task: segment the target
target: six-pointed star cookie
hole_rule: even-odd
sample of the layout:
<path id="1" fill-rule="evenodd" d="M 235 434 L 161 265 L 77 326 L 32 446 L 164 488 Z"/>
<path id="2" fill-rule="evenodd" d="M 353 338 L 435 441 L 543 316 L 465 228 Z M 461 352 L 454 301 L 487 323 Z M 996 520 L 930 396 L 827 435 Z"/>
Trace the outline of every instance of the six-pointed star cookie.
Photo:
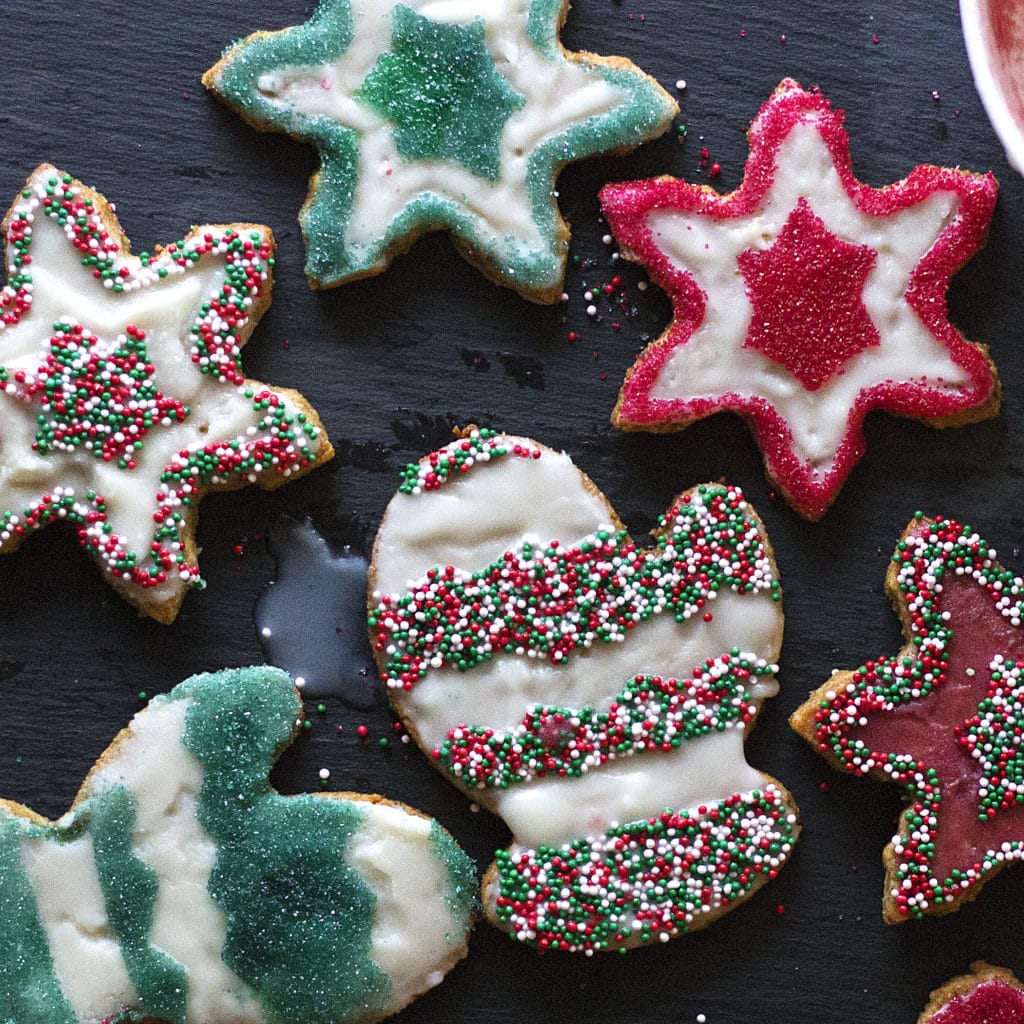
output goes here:
<path id="1" fill-rule="evenodd" d="M 538 302 L 554 302 L 561 292 L 569 233 L 556 204 L 555 179 L 565 164 L 603 151 L 630 149 L 663 132 L 679 108 L 654 81 L 625 59 L 564 51 L 558 33 L 568 9 L 567 0 L 410 1 L 325 0 L 308 23 L 275 33 L 258 32 L 233 47 L 204 77 L 204 83 L 255 127 L 287 132 L 316 144 L 322 161 L 299 217 L 308 248 L 307 274 L 313 287 L 327 287 L 377 273 L 425 232 L 447 227 L 465 256 L 489 277 Z"/>
<path id="2" fill-rule="evenodd" d="M 1024 628 L 1024 582 L 999 566 L 993 550 L 969 528 L 951 520 L 933 521 L 919 517 L 912 520 L 897 547 L 886 578 L 886 588 L 900 616 L 908 644 L 898 653 L 834 675 L 792 716 L 791 725 L 841 771 L 890 779 L 905 788 L 911 804 L 900 817 L 899 831 L 885 851 L 886 883 L 883 906 L 886 921 L 949 913 L 976 896 L 984 882 L 1007 863 L 1024 858 Z"/>
<path id="3" fill-rule="evenodd" d="M 129 255 L 129 244 L 105 198 L 46 164 L 35 171 L 5 218 L 8 284 L 0 296 L 0 553 L 11 551 L 31 532 L 57 518 L 76 523 L 81 545 L 94 556 L 116 589 L 143 612 L 163 622 L 173 621 L 188 586 L 200 585 L 194 533 L 198 501 L 207 490 L 233 488 L 252 481 L 271 488 L 331 458 L 332 450 L 315 412 L 296 391 L 270 388 L 243 376 L 239 352 L 270 300 L 273 240 L 269 229 L 258 225 L 203 226 L 156 254 Z"/>
<path id="4" fill-rule="evenodd" d="M 948 321 L 945 294 L 950 277 L 982 244 L 997 194 L 994 177 L 922 165 L 897 184 L 876 190 L 854 179 L 842 115 L 819 94 L 784 80 L 749 128 L 750 153 L 742 186 L 727 196 L 668 177 L 605 187 L 602 206 L 625 255 L 642 263 L 673 299 L 675 319 L 630 369 L 611 419 L 624 430 L 674 431 L 721 410 L 737 411 L 751 422 L 769 474 L 801 514 L 813 519 L 822 516 L 865 449 L 862 423 L 869 410 L 883 409 L 945 427 L 995 415 L 1001 392 L 985 347 L 967 342 Z"/>

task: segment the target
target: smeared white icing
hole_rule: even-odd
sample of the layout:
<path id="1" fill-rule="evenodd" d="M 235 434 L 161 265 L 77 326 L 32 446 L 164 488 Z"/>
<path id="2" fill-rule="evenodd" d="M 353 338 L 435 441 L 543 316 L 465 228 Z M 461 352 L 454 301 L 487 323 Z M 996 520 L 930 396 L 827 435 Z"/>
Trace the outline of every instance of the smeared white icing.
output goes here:
<path id="1" fill-rule="evenodd" d="M 764 784 L 764 776 L 747 764 L 743 754 L 743 729 L 732 728 L 691 739 L 671 752 L 619 758 L 578 778 L 545 777 L 527 785 L 514 786 L 496 793 L 496 810 L 511 828 L 518 845 L 535 848 L 541 844 L 557 845 L 584 836 L 601 835 L 613 824 L 649 819 L 667 811 L 710 805 L 737 792 L 751 791 Z"/>
<path id="2" fill-rule="evenodd" d="M 254 421 L 252 405 L 237 388 L 216 383 L 190 362 L 191 327 L 202 303 L 219 288 L 224 278 L 224 262 L 206 258 L 185 276 L 171 276 L 140 291 L 119 295 L 101 286 L 80 262 L 81 255 L 67 240 L 59 224 L 38 213 L 33 221 L 32 246 L 33 301 L 30 313 L 0 334 L 0 361 L 11 373 L 21 368 L 33 375 L 42 362 L 54 322 L 80 323 L 104 342 L 114 342 L 129 323 L 144 331 L 156 388 L 190 407 L 190 417 L 171 428 L 152 427 L 135 457 L 138 468 L 129 472 L 118 469 L 115 463 L 103 463 L 88 452 L 38 454 L 32 451 L 39 405 L 2 397 L 3 415 L 0 437 L 0 505 L 19 511 L 58 485 L 71 486 L 82 496 L 90 487 L 105 495 L 114 529 L 137 551 L 146 551 L 154 531 L 152 515 L 161 472 L 184 447 L 202 447 L 208 439 L 242 436 Z"/>
<path id="3" fill-rule="evenodd" d="M 432 670 L 409 691 L 400 695 L 402 710 L 415 724 L 423 745 L 436 749 L 443 743 L 450 729 L 462 722 L 507 733 L 519 725 L 530 704 L 550 704 L 577 710 L 589 705 L 605 712 L 613 699 L 635 675 L 659 675 L 665 678 L 686 679 L 702 661 L 728 652 L 742 636 L 743 650 L 772 652 L 776 648 L 781 625 L 781 610 L 768 594 L 739 595 L 725 589 L 708 606 L 713 616 L 712 622 L 681 626 L 668 612 L 638 624 L 621 643 L 597 643 L 570 656 L 567 664 L 555 665 L 546 659 L 505 655 L 478 666 L 468 673 L 445 667 Z"/>
<path id="4" fill-rule="evenodd" d="M 937 193 L 901 213 L 874 218 L 858 211 L 842 185 L 827 147 L 812 124 L 799 124 L 780 146 L 773 183 L 756 214 L 726 221 L 695 214 L 654 210 L 647 219 L 656 243 L 678 269 L 690 272 L 709 300 L 702 321 L 686 344 L 675 348 L 658 375 L 650 396 L 659 400 L 711 398 L 725 394 L 760 395 L 771 401 L 793 431 L 795 453 L 815 470 L 827 471 L 846 431 L 849 411 L 861 389 L 887 380 L 923 382 L 940 390 L 962 387 L 969 379 L 903 299 L 914 268 L 955 216 L 959 205 L 953 193 Z M 811 211 L 840 239 L 872 247 L 879 255 L 863 289 L 862 299 L 882 342 L 855 355 L 840 373 L 815 391 L 805 390 L 789 371 L 760 351 L 742 347 L 751 319 L 751 306 L 736 258 L 747 249 L 764 250 L 772 245 L 801 197 L 807 198 Z"/>
<path id="5" fill-rule="evenodd" d="M 61 843 L 45 838 L 28 839 L 21 843 L 21 858 L 35 897 L 38 917 L 46 935 L 55 974 L 65 999 L 81 1024 L 97 1024 L 114 1009 L 133 1002 L 136 997 L 118 941 L 110 926 L 94 858 L 92 839 L 86 836 L 70 842 Z"/>
<path id="6" fill-rule="evenodd" d="M 215 375 L 201 373 L 191 357 L 193 327 L 204 303 L 217 295 L 225 280 L 225 260 L 216 252 L 205 254 L 186 271 L 167 255 L 154 259 L 145 275 L 138 256 L 115 256 L 115 267 L 129 271 L 122 294 L 104 286 L 82 262 L 82 255 L 59 224 L 32 204 L 46 194 L 48 180 L 58 172 L 44 166 L 29 179 L 30 199 L 20 199 L 15 209 L 27 213 L 31 228 L 31 306 L 15 324 L 0 325 L 0 364 L 12 375 L 22 370 L 31 380 L 45 361 L 55 322 L 81 326 L 96 337 L 95 352 L 108 353 L 117 347 L 129 325 L 143 331 L 154 387 L 191 410 L 183 422 L 153 425 L 133 455 L 136 468 L 125 471 L 85 450 L 33 452 L 41 405 L 0 393 L 0 509 L 20 513 L 46 494 L 71 490 L 84 508 L 90 490 L 104 497 L 112 531 L 144 563 L 155 529 L 153 515 L 164 469 L 179 458 L 180 451 L 236 438 L 254 441 L 267 434 L 243 387 L 218 382 Z M 173 574 L 163 585 L 139 589 L 139 600 L 154 605 L 169 599 L 186 584 Z M 290 396 L 276 392 L 292 418 L 300 413 Z M 223 228 L 207 226 L 194 229 L 201 234 L 223 235 Z M 306 441 L 314 452 L 322 445 L 319 436 Z M 13 265 L 14 247 L 7 245 L 8 266 Z M 267 231 L 252 225 L 251 232 L 265 238 Z M 159 280 L 156 269 L 166 270 L 167 276 Z"/>
<path id="7" fill-rule="evenodd" d="M 203 779 L 203 768 L 182 743 L 190 699 L 171 702 L 155 701 L 134 720 L 128 737 L 117 747 L 117 755 L 91 776 L 91 783 L 95 793 L 114 785 L 124 786 L 135 799 L 136 817 L 131 852 L 156 873 L 159 881 L 149 941 L 186 968 L 189 981 L 187 1011 L 188 1021 L 262 1022 L 265 1018 L 253 991 L 226 966 L 221 955 L 228 934 L 225 915 L 209 895 L 208 884 L 217 854 L 216 846 L 196 818 L 196 806 Z"/>
<path id="8" fill-rule="evenodd" d="M 257 86 L 270 103 L 309 116 L 323 116 L 360 132 L 358 176 L 346 241 L 352 246 L 371 245 L 382 237 L 393 220 L 418 195 L 425 192 L 453 201 L 472 218 L 475 228 L 502 251 L 535 250 L 551 244 L 542 238 L 535 222 L 527 182 L 528 160 L 538 146 L 579 122 L 611 111 L 628 100 L 628 94 L 616 89 L 584 65 L 559 59 L 550 61 L 537 51 L 525 31 L 532 0 L 494 0 L 486 5 L 462 0 L 401 0 L 404 6 L 438 23 L 467 24 L 482 18 L 485 26 L 485 42 L 498 72 L 526 102 L 507 119 L 500 138 L 500 178 L 491 182 L 452 160 L 404 162 L 393 140 L 393 124 L 352 98 L 378 59 L 391 45 L 391 13 L 398 0 L 351 0 L 353 39 L 343 55 L 331 65 L 286 67 L 261 76 Z"/>
<path id="9" fill-rule="evenodd" d="M 381 1014 L 394 1013 L 425 989 L 438 984 L 451 964 L 452 954 L 464 941 L 463 928 L 454 918 L 444 898 L 448 884 L 445 869 L 431 841 L 431 821 L 390 805 L 365 803 L 366 816 L 345 848 L 346 861 L 359 873 L 376 897 L 375 917 L 371 934 L 371 958 L 388 976 L 391 983 L 390 997 Z"/>
<path id="10" fill-rule="evenodd" d="M 453 477 L 439 489 L 421 497 L 397 493 L 389 504 L 386 519 L 378 536 L 374 556 L 374 589 L 382 594 L 402 593 L 416 579 L 435 566 L 453 565 L 470 570 L 480 569 L 526 540 L 543 544 L 556 538 L 573 544 L 602 528 L 611 528 L 614 516 L 603 496 L 587 487 L 568 455 L 547 449 L 539 460 L 506 456 L 475 467 L 472 472 Z"/>

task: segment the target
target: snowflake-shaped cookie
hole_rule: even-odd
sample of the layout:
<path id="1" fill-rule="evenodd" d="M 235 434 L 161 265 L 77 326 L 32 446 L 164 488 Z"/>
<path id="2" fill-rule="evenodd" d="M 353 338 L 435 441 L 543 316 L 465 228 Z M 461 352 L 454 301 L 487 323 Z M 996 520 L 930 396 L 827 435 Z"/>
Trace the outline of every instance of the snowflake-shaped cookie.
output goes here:
<path id="1" fill-rule="evenodd" d="M 605 186 L 601 205 L 625 255 L 642 263 L 673 299 L 674 319 L 665 333 L 645 350 L 628 373 L 611 419 L 625 430 L 675 431 L 723 409 L 738 412 L 751 422 L 769 474 L 800 513 L 814 520 L 823 515 L 864 450 L 863 419 L 874 408 L 918 418 L 938 427 L 994 416 L 1000 404 L 999 383 L 985 347 L 967 342 L 947 319 L 945 292 L 951 276 L 983 243 L 996 197 L 996 179 L 958 170 L 918 165 L 904 181 L 876 190 L 854 178 L 843 118 L 822 96 L 786 79 L 761 110 L 749 131 L 750 153 L 741 187 L 724 197 L 703 186 L 666 178 Z"/>
<path id="2" fill-rule="evenodd" d="M 76 524 L 81 545 L 95 558 L 115 588 L 142 611 L 163 622 L 173 621 L 187 587 L 201 585 L 194 536 L 198 503 L 207 490 L 233 488 L 252 481 L 271 488 L 327 460 L 333 453 L 315 412 L 298 393 L 245 379 L 239 352 L 269 302 L 274 245 L 269 229 L 258 225 L 203 226 L 158 253 L 130 256 L 128 242 L 104 197 L 45 164 L 34 172 L 6 217 L 8 283 L 0 298 L 0 552 L 13 551 L 30 532 L 61 518 Z"/>
<path id="3" fill-rule="evenodd" d="M 380 272 L 424 232 L 446 227 L 466 257 L 491 278 L 538 302 L 554 302 L 561 292 L 569 233 L 557 207 L 556 177 L 566 163 L 601 152 L 628 150 L 663 132 L 679 108 L 655 82 L 626 60 L 565 51 L 558 32 L 568 10 L 567 0 L 507 0 L 445 4 L 430 0 L 370 2 L 363 0 L 324 0 L 308 23 L 275 33 L 259 32 L 234 46 L 204 77 L 204 83 L 256 127 L 286 132 L 316 144 L 322 161 L 299 217 L 308 247 L 307 273 L 313 287 L 328 287 Z"/>

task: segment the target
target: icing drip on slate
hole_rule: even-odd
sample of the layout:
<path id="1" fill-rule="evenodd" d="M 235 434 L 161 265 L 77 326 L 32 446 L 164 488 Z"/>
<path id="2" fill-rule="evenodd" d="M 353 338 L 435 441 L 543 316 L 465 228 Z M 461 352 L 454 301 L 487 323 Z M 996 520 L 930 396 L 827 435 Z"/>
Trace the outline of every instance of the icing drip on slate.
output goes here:
<path id="1" fill-rule="evenodd" d="M 300 682 L 300 688 L 306 696 L 337 696 L 363 711 L 375 704 L 376 675 L 364 628 L 368 569 L 367 559 L 345 547 L 340 554 L 335 553 L 309 520 L 299 524 L 285 524 L 271 531 L 271 548 L 278 562 L 277 577 L 260 598 L 254 612 L 255 624 L 268 662 L 283 669 Z"/>

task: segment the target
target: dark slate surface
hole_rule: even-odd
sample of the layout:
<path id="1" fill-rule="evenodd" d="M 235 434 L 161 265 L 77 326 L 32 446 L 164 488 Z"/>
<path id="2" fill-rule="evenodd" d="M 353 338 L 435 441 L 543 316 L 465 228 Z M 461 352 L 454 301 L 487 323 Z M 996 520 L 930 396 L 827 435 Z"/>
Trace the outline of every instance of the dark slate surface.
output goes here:
<path id="1" fill-rule="evenodd" d="M 137 250 L 177 238 L 193 221 L 262 221 L 272 226 L 281 245 L 274 304 L 246 351 L 247 371 L 274 384 L 301 386 L 330 427 L 339 455 L 330 467 L 270 496 L 251 491 L 206 500 L 199 532 L 207 591 L 191 595 L 173 628 L 142 621 L 100 581 L 66 529 L 52 528 L 0 562 L 0 793 L 53 816 L 64 811 L 93 760 L 139 707 L 138 691 L 163 692 L 191 672 L 262 660 L 252 609 L 275 570 L 264 536 L 282 517 L 309 515 L 332 542 L 367 544 L 406 462 L 447 438 L 450 425 L 478 420 L 568 448 L 635 530 L 642 533 L 681 488 L 718 476 L 742 485 L 767 522 L 783 576 L 787 622 L 779 698 L 768 707 L 748 746 L 751 761 L 785 782 L 802 805 L 805 835 L 780 879 L 708 931 L 626 957 L 535 956 L 481 923 L 466 962 L 398 1019 L 409 1022 L 687 1022 L 703 1012 L 710 1024 L 868 1020 L 911 1024 L 932 988 L 979 956 L 1024 972 L 1024 869 L 1009 870 L 955 916 L 890 928 L 880 921 L 881 853 L 900 803 L 894 788 L 837 777 L 787 729 L 786 716 L 830 671 L 896 648 L 900 635 L 882 592 L 882 576 L 897 536 L 915 508 L 965 518 L 998 546 L 1008 567 L 1021 570 L 1024 364 L 1018 341 L 1024 184 L 1009 168 L 973 90 L 953 0 L 734 2 L 730 0 L 586 0 L 571 15 L 563 36 L 569 46 L 629 55 L 671 88 L 685 77 L 681 121 L 690 127 L 684 145 L 672 134 L 629 157 L 590 161 L 561 175 L 561 203 L 575 227 L 572 256 L 600 262 L 597 270 L 570 269 L 567 305 L 540 309 L 492 285 L 459 258 L 444 235 L 422 240 L 383 277 L 317 295 L 305 287 L 296 214 L 315 160 L 311 150 L 283 137 L 256 134 L 205 94 L 198 78 L 229 41 L 252 30 L 296 24 L 312 11 L 308 0 L 226 6 L 202 0 L 167 5 L 10 0 L 4 7 L 4 100 L 0 110 L 0 197 L 12 197 L 37 162 L 52 161 L 114 199 Z M 950 294 L 951 317 L 971 338 L 989 342 L 1005 383 L 1005 409 L 998 420 L 946 433 L 878 414 L 868 421 L 869 451 L 823 523 L 810 525 L 772 498 L 746 427 L 724 415 L 673 436 L 624 435 L 607 420 L 624 370 L 668 316 L 663 296 L 637 293 L 638 269 L 617 267 L 641 311 L 618 332 L 587 320 L 582 283 L 611 276 L 595 192 L 604 181 L 667 172 L 694 178 L 702 140 L 722 166 L 721 187 L 736 187 L 746 153 L 743 128 L 786 74 L 820 87 L 847 112 L 856 173 L 874 185 L 888 184 L 922 161 L 994 170 L 1003 184 L 989 245 L 956 279 Z M 316 788 L 319 768 L 330 767 L 332 787 L 381 792 L 437 815 L 484 866 L 508 834 L 500 823 L 470 809 L 413 747 L 377 744 L 392 722 L 381 699 L 369 710 L 330 698 L 311 729 L 284 758 L 275 779 L 286 792 Z M 369 726 L 368 744 L 354 735 L 359 723 Z"/>

